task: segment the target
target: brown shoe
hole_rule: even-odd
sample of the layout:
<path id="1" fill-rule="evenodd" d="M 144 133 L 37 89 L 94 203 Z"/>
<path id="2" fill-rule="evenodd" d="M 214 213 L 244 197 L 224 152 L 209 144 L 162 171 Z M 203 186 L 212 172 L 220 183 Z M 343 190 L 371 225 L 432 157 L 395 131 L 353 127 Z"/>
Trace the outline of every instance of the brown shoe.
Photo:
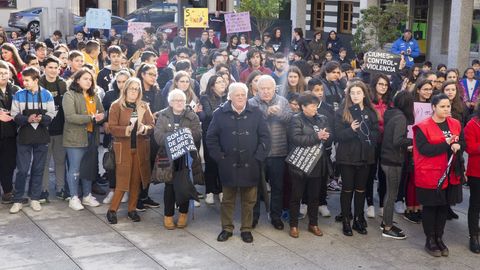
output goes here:
<path id="1" fill-rule="evenodd" d="M 177 228 L 185 228 L 187 225 L 188 214 L 186 213 L 180 213 L 178 219 L 177 224 Z"/>
<path id="2" fill-rule="evenodd" d="M 309 225 L 308 230 L 310 232 L 317 236 L 323 236 L 323 233 L 318 226 Z"/>
<path id="3" fill-rule="evenodd" d="M 164 219 L 164 227 L 168 230 L 172 230 L 176 228 L 174 222 L 173 216 L 165 216 Z"/>
<path id="4" fill-rule="evenodd" d="M 290 230 L 289 235 L 294 238 L 298 238 L 299 236 L 299 234 L 298 227 L 291 227 Z"/>

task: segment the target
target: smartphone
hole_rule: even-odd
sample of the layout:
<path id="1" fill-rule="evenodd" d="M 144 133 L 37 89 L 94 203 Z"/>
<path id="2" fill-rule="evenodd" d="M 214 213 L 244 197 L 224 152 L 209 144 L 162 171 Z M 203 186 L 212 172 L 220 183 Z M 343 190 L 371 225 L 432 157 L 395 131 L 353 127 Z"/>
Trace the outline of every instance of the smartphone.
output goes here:
<path id="1" fill-rule="evenodd" d="M 350 107 L 350 112 L 352 116 L 353 120 L 357 120 L 359 122 L 363 121 L 362 120 L 362 114 L 360 106 L 358 104 L 354 104 L 354 105 Z"/>

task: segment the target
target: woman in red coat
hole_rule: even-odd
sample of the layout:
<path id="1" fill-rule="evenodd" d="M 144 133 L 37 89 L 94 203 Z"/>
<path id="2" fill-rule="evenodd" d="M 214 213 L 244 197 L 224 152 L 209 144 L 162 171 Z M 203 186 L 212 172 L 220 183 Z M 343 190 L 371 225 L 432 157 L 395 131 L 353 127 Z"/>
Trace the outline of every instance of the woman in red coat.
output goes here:
<path id="1" fill-rule="evenodd" d="M 422 223 L 426 239 L 425 250 L 431 255 L 437 257 L 444 256 L 448 256 L 449 252 L 442 239 L 446 222 L 448 215 L 448 206 L 461 202 L 462 198 L 462 192 L 461 177 L 463 174 L 462 165 L 459 158 L 464 147 L 464 143 L 462 130 L 460 122 L 450 116 L 451 112 L 451 105 L 448 97 L 444 94 L 440 94 L 432 97 L 431 101 L 433 113 L 432 117 L 425 120 L 414 126 L 413 130 L 414 134 L 414 144 L 413 148 L 414 168 L 416 191 L 418 200 L 423 207 L 422 219 Z M 448 162 L 452 155 L 454 155 L 452 164 L 449 169 Z M 440 179 L 447 170 L 447 174 L 445 179 L 442 184 Z"/>
<path id="2" fill-rule="evenodd" d="M 465 131 L 466 151 L 469 155 L 466 174 L 468 178 L 468 182 L 470 189 L 470 196 L 468 214 L 468 224 L 470 236 L 470 250 L 475 253 L 480 253 L 479 234 L 480 231 L 479 226 L 480 200 L 480 111 L 477 103 L 477 109 L 473 118 L 466 124 Z"/>

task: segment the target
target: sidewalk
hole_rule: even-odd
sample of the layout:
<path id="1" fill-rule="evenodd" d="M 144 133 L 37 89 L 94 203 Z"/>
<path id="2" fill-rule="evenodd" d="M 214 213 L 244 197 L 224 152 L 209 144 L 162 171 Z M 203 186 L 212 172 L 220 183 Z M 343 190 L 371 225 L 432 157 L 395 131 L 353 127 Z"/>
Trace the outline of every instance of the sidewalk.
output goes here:
<path id="1" fill-rule="evenodd" d="M 255 241 L 249 245 L 241 241 L 237 227 L 233 237 L 223 243 L 217 242 L 216 237 L 221 230 L 218 200 L 215 206 L 207 206 L 202 199 L 202 206 L 194 210 L 195 220 L 190 219 L 187 228 L 168 231 L 163 228 L 163 208 L 150 209 L 140 214 L 142 221 L 136 224 L 126 218 L 126 205 L 122 204 L 118 214 L 119 220 L 118 225 L 109 225 L 105 218 L 108 204 L 76 212 L 68 208 L 68 203 L 51 198 L 51 203 L 42 205 L 44 210 L 37 213 L 26 207 L 17 215 L 8 214 L 9 205 L 0 205 L 0 269 L 197 269 L 375 269 L 478 269 L 480 257 L 470 252 L 468 248 L 467 210 L 469 189 L 464 189 L 464 203 L 453 208 L 461 219 L 447 222 L 445 241 L 450 250 L 450 257 L 433 258 L 423 250 L 424 238 L 421 225 L 410 224 L 397 215 L 393 218 L 409 237 L 405 240 L 396 240 L 383 238 L 379 229 L 381 218 L 368 219 L 368 235 L 364 236 L 354 232 L 353 238 L 342 235 L 340 223 L 335 223 L 333 218 L 319 218 L 319 225 L 324 233 L 324 237 L 316 237 L 307 231 L 307 219 L 300 222 L 300 236 L 297 240 L 288 236 L 288 224 L 283 231 L 277 231 L 271 226 L 263 212 L 259 224 L 253 233 Z M 339 194 L 329 193 L 329 201 L 332 215 L 339 213 Z M 163 205 L 163 185 L 151 186 L 151 196 Z M 237 210 L 236 223 L 239 227 L 239 214 Z"/>

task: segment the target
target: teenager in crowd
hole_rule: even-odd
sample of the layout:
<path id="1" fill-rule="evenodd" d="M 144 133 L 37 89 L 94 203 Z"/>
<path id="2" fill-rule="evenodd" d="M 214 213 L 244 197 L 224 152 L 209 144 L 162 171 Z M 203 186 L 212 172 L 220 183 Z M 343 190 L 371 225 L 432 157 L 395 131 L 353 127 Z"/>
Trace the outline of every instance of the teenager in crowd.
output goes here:
<path id="1" fill-rule="evenodd" d="M 108 91 L 108 86 L 115 76 L 115 75 L 121 68 L 121 58 L 123 53 L 122 52 L 120 47 L 118 46 L 110 46 L 107 50 L 108 59 L 110 60 L 110 65 L 109 65 L 105 67 L 101 70 L 100 71 L 97 78 L 97 85 L 102 88 L 105 92 Z"/>
<path id="2" fill-rule="evenodd" d="M 460 80 L 461 93 L 463 100 L 470 111 L 472 113 L 477 100 L 480 93 L 480 81 L 475 80 L 475 71 L 474 69 L 470 67 L 465 70 L 464 75 L 464 79 Z"/>
<path id="3" fill-rule="evenodd" d="M 283 90 L 281 93 L 282 97 L 283 96 L 288 100 L 292 94 L 296 93 L 298 94 L 302 94 L 305 90 L 306 92 L 306 85 L 304 77 L 300 69 L 296 66 L 290 66 L 287 72 L 287 77 L 285 85 Z"/>

